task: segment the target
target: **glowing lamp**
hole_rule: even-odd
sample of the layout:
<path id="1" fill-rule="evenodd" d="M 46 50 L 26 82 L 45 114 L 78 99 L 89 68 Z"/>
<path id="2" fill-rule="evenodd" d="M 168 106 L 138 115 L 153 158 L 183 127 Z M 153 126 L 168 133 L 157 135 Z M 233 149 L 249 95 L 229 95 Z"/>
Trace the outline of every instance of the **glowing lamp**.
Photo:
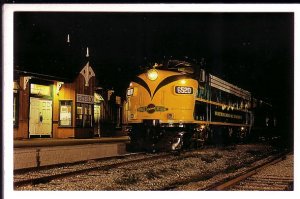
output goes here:
<path id="1" fill-rule="evenodd" d="M 180 82 L 182 85 L 186 84 L 186 80 L 185 79 L 181 79 L 183 80 L 180 80 Z"/>
<path id="2" fill-rule="evenodd" d="M 152 69 L 148 71 L 147 74 L 148 79 L 153 81 L 157 79 L 158 75 L 158 72 L 154 69 Z"/>

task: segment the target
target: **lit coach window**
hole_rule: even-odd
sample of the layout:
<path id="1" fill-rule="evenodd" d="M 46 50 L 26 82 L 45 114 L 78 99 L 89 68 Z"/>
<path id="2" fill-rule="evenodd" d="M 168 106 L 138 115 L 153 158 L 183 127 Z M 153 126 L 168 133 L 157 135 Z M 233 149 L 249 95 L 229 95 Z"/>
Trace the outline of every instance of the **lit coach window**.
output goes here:
<path id="1" fill-rule="evenodd" d="M 175 86 L 175 93 L 178 94 L 193 94 L 193 88 L 192 87 L 182 86 Z"/>

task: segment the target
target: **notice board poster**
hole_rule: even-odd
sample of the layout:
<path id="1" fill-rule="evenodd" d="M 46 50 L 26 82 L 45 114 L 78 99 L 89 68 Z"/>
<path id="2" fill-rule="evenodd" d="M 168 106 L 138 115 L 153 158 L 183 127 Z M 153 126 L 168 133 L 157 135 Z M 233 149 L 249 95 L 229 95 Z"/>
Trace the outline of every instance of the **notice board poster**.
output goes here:
<path id="1" fill-rule="evenodd" d="M 64 127 L 68 127 L 72 126 L 72 101 L 60 101 L 60 126 Z"/>

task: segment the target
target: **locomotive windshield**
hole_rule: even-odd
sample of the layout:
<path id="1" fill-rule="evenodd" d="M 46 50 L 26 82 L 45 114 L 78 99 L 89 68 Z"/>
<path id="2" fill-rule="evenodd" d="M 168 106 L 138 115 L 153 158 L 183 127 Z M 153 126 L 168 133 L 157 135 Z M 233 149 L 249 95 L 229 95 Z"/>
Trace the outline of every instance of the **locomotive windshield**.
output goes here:
<path id="1" fill-rule="evenodd" d="M 169 60 L 164 67 L 165 69 L 175 71 L 181 72 L 189 74 L 193 74 L 194 72 L 194 67 L 189 63 L 184 61 L 174 60 Z"/>

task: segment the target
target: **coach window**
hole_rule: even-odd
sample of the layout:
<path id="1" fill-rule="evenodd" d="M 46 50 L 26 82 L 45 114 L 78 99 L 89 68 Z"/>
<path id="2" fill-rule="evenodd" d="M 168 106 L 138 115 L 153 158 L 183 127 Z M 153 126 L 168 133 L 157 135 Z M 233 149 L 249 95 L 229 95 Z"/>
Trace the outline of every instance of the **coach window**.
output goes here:
<path id="1" fill-rule="evenodd" d="M 59 107 L 59 126 L 62 127 L 72 127 L 72 100 L 60 100 Z"/>

